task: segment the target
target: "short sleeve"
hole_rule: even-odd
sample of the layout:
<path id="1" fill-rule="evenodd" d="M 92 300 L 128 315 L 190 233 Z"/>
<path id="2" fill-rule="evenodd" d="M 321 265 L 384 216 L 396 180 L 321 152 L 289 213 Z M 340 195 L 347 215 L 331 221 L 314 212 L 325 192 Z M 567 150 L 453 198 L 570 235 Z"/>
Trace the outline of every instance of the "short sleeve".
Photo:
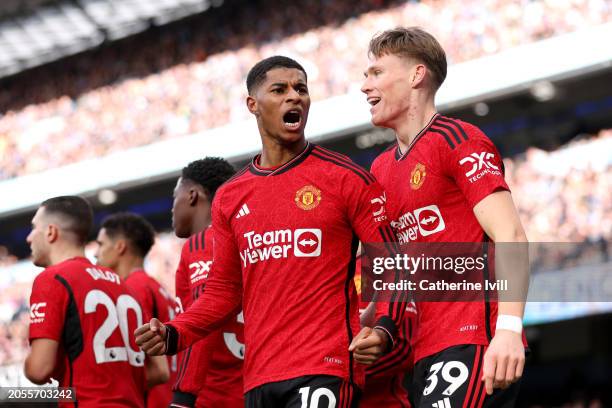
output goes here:
<path id="1" fill-rule="evenodd" d="M 66 288 L 55 278 L 55 274 L 48 271 L 44 271 L 34 279 L 30 300 L 30 314 L 29 337 L 30 342 L 37 338 L 45 338 L 60 341 L 62 335 L 64 323 L 64 318 L 68 303 L 68 294 Z"/>
<path id="2" fill-rule="evenodd" d="M 490 139 L 483 134 L 479 129 L 473 126 L 465 126 L 466 140 L 451 149 L 447 149 L 442 158 L 445 174 L 453 179 L 469 203 L 472 208 L 490 194 L 502 190 L 510 190 L 504 179 L 504 171 L 502 159 L 500 154 Z"/>

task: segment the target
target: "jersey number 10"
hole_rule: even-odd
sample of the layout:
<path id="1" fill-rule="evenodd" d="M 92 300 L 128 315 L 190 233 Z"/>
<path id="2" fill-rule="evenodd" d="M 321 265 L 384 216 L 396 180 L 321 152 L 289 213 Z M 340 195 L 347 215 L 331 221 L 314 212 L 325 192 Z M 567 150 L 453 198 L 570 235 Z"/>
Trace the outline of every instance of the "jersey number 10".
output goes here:
<path id="1" fill-rule="evenodd" d="M 129 295 L 123 294 L 118 297 L 116 305 L 113 301 L 107 294 L 100 290 L 95 289 L 88 292 L 85 301 L 85 313 L 95 313 L 98 305 L 103 305 L 107 310 L 108 314 L 106 319 L 96 332 L 93 341 L 93 347 L 96 363 L 100 364 L 109 362 L 128 361 L 130 365 L 139 367 L 144 365 L 145 355 L 143 351 L 139 350 L 133 350 L 130 345 L 129 336 L 131 335 L 131 331 L 128 326 L 128 310 L 133 310 L 136 316 L 138 328 L 142 325 L 142 312 L 140 306 L 134 298 Z M 106 347 L 106 342 L 118 326 L 124 343 L 124 347 Z"/>

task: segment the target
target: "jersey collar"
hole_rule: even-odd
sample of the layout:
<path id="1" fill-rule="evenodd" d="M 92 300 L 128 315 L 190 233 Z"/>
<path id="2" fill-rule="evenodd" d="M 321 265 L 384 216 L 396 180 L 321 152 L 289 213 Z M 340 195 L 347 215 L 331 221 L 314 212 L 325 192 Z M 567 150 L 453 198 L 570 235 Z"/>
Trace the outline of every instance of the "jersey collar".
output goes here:
<path id="1" fill-rule="evenodd" d="M 394 156 L 397 162 L 405 159 L 418 140 L 425 134 L 426 134 L 428 130 L 439 115 L 436 111 L 424 128 L 419 131 L 406 150 L 406 152 L 402 153 L 398 142 L 397 144 Z"/>
<path id="2" fill-rule="evenodd" d="M 281 174 L 287 171 L 303 162 L 310 154 L 314 147 L 314 145 L 307 141 L 307 144 L 303 151 L 286 163 L 278 167 L 270 169 L 262 168 L 257 164 L 260 159 L 261 155 L 260 153 L 252 159 L 249 169 L 251 173 L 260 176 L 272 176 Z"/>

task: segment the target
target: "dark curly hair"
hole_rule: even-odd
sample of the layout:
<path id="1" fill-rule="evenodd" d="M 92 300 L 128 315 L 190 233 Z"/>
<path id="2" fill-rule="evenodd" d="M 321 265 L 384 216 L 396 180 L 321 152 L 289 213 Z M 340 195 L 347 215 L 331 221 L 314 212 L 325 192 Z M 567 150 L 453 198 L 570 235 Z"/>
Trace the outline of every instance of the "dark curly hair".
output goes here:
<path id="1" fill-rule="evenodd" d="M 297 69 L 303 72 L 307 79 L 307 75 L 305 69 L 296 61 L 288 57 L 282 56 L 273 56 L 268 58 L 267 58 L 260 61 L 251 68 L 247 76 L 246 82 L 248 94 L 252 96 L 252 91 L 265 80 L 267 72 L 276 68 L 288 68 Z"/>
<path id="2" fill-rule="evenodd" d="M 106 233 L 112 240 L 118 236 L 122 236 L 128 240 L 131 248 L 139 255 L 144 258 L 150 250 L 154 243 L 155 231 L 152 225 L 144 218 L 137 214 L 126 212 L 112 214 L 103 220 L 101 227 L 106 230 Z"/>
<path id="3" fill-rule="evenodd" d="M 211 201 L 219 187 L 226 181 L 235 174 L 234 168 L 225 159 L 217 157 L 208 157 L 203 159 L 197 160 L 190 163 L 182 169 L 181 177 L 200 185 L 209 193 Z"/>

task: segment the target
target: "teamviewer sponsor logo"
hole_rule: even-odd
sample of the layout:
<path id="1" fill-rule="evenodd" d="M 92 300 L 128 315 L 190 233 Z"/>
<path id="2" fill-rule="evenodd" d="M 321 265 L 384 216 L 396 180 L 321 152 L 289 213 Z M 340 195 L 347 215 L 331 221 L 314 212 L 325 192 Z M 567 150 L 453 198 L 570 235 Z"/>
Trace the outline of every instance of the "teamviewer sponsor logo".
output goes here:
<path id="1" fill-rule="evenodd" d="M 297 229 L 295 230 L 285 229 L 258 233 L 252 231 L 242 234 L 246 241 L 246 248 L 240 251 L 240 255 L 244 268 L 248 265 L 263 261 L 287 258 L 291 255 L 298 257 L 317 257 L 321 255 L 321 251 L 322 233 L 320 229 Z"/>
<path id="2" fill-rule="evenodd" d="M 30 306 L 30 319 L 31 323 L 38 323 L 43 322 L 45 317 L 45 313 L 44 309 L 46 306 L 46 302 L 42 302 L 38 303 L 35 303 Z"/>
<path id="3" fill-rule="evenodd" d="M 415 210 L 414 214 L 418 223 L 420 233 L 424 237 L 435 233 L 441 231 L 445 229 L 445 224 L 439 209 L 436 205 L 432 205 Z"/>
<path id="4" fill-rule="evenodd" d="M 492 153 L 488 152 L 482 152 L 480 153 L 473 153 L 470 155 L 465 157 L 459 161 L 459 164 L 463 166 L 464 164 L 471 165 L 471 168 L 464 174 L 472 184 L 487 174 L 496 175 L 501 175 L 500 168 L 490 161 L 496 156 Z"/>
<path id="5" fill-rule="evenodd" d="M 321 253 L 321 241 L 322 235 L 320 229 L 297 229 L 294 234 L 294 255 L 297 257 L 318 257 Z"/>
<path id="6" fill-rule="evenodd" d="M 425 207 L 419 208 L 413 211 L 408 211 L 397 220 L 391 222 L 391 226 L 395 230 L 399 243 L 406 243 L 417 240 L 420 237 L 425 237 L 439 232 L 445 230 L 445 222 L 437 205 L 430 205 Z"/>

